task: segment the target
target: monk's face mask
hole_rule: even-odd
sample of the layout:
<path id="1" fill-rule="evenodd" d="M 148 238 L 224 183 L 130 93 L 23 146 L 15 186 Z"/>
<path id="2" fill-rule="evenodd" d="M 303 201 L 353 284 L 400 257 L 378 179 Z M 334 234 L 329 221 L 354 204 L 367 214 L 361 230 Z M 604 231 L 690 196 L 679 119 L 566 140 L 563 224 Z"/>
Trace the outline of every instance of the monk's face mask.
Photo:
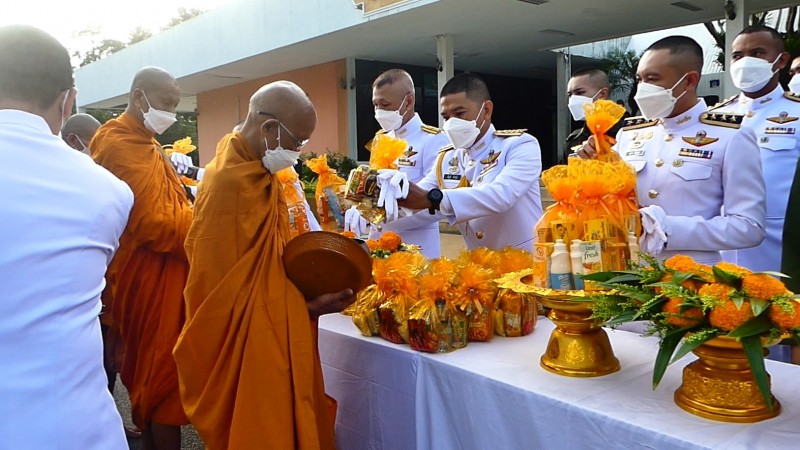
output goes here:
<path id="1" fill-rule="evenodd" d="M 143 114 L 144 122 L 145 127 L 157 134 L 163 134 L 170 126 L 176 122 L 176 113 L 160 110 L 153 108 L 149 101 L 145 93 L 142 89 L 141 91 L 149 110 L 146 112 L 140 108 Z"/>
<path id="2" fill-rule="evenodd" d="M 278 121 L 277 134 L 277 147 L 274 149 L 270 149 L 267 136 L 264 137 L 265 147 L 265 152 L 262 158 L 262 164 L 270 173 L 275 174 L 281 170 L 295 165 L 300 155 L 300 151 L 295 151 L 284 149 L 281 144 L 281 129 L 284 126 Z"/>

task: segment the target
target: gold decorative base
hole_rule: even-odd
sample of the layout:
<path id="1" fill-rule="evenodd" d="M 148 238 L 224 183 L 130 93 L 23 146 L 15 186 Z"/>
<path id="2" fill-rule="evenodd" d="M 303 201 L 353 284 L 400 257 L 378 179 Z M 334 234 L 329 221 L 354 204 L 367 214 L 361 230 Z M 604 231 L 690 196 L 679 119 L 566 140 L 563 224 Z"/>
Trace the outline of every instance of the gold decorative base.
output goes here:
<path id="1" fill-rule="evenodd" d="M 540 364 L 542 368 L 558 375 L 573 377 L 597 377 L 618 371 L 620 367 L 619 361 L 615 356 L 605 330 L 596 323 L 591 317 L 591 302 L 548 298 L 540 296 L 539 300 L 552 311 L 547 315 L 554 323 L 556 327 L 551 334 L 545 354 L 540 358 Z"/>
<path id="2" fill-rule="evenodd" d="M 772 411 L 766 404 L 753 378 L 747 358 L 739 342 L 730 338 L 721 337 L 710 340 L 693 351 L 699 359 L 684 367 L 682 385 L 675 391 L 674 400 L 678 406 L 688 412 L 707 419 L 726 422 L 743 423 L 753 423 L 772 418 L 780 414 L 780 404 L 773 396 L 772 401 Z"/>

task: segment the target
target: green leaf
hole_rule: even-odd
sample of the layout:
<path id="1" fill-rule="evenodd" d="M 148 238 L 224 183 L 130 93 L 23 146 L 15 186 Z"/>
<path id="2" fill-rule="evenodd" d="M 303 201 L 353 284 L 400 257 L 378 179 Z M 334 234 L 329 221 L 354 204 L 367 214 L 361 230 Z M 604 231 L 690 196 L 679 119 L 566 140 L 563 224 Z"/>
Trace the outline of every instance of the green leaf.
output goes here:
<path id="1" fill-rule="evenodd" d="M 759 299 L 751 298 L 750 300 L 752 312 L 756 317 L 761 315 L 769 306 L 769 302 Z"/>
<path id="2" fill-rule="evenodd" d="M 753 336 L 747 336 L 740 339 L 745 353 L 750 364 L 754 379 L 770 411 L 772 411 L 773 405 L 768 376 L 765 368 L 763 350 L 760 336 L 755 335 Z"/>
<path id="3" fill-rule="evenodd" d="M 617 272 L 597 272 L 590 274 L 582 274 L 578 276 L 582 279 L 589 281 L 602 282 L 606 282 L 621 274 Z"/>
<path id="4" fill-rule="evenodd" d="M 641 281 L 641 277 L 637 275 L 631 274 L 622 274 L 617 276 L 606 281 L 606 283 L 614 283 L 639 282 Z"/>
<path id="5" fill-rule="evenodd" d="M 742 295 L 731 294 L 730 298 L 736 307 L 741 310 L 742 307 L 745 299 L 746 298 Z"/>
<path id="6" fill-rule="evenodd" d="M 762 272 L 757 272 L 753 274 L 755 275 L 759 275 L 763 274 L 768 275 L 779 278 L 788 278 L 788 279 L 792 278 L 792 277 L 783 273 L 774 271 L 766 271 Z"/>
<path id="7" fill-rule="evenodd" d="M 711 268 L 716 281 L 726 284 L 733 287 L 737 290 L 741 288 L 742 278 L 735 274 L 725 271 L 715 266 Z"/>
<path id="8" fill-rule="evenodd" d="M 605 325 L 611 326 L 629 322 L 634 321 L 633 316 L 634 318 L 635 311 L 626 311 L 612 318 L 605 322 Z"/>
<path id="9" fill-rule="evenodd" d="M 689 341 L 685 341 L 678 350 L 673 356 L 669 364 L 671 364 L 677 361 L 690 352 L 697 348 L 704 343 L 716 337 L 716 333 L 709 333 L 705 335 L 700 339 L 694 339 Z"/>
<path id="10" fill-rule="evenodd" d="M 686 329 L 680 329 L 663 337 L 659 344 L 659 350 L 655 362 L 652 381 L 653 389 L 656 389 L 662 378 L 670 362 L 670 360 L 677 346 L 687 331 Z"/>
<path id="11" fill-rule="evenodd" d="M 767 316 L 758 316 L 748 320 L 727 334 L 728 337 L 735 338 L 743 338 L 753 336 L 759 336 L 769 331 L 772 326 Z"/>

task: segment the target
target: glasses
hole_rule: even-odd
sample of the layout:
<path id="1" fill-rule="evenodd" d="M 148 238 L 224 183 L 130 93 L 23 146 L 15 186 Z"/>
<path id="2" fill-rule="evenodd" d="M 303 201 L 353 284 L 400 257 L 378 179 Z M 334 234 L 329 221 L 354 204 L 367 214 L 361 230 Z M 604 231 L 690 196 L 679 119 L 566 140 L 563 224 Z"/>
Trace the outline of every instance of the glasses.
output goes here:
<path id="1" fill-rule="evenodd" d="M 261 111 L 257 111 L 258 114 L 261 115 L 269 116 L 277 120 L 278 120 L 280 127 L 288 133 L 292 140 L 294 140 L 295 146 L 294 150 L 298 150 L 309 142 L 309 139 L 301 140 L 296 137 L 274 114 L 267 112 Z M 280 131 L 279 129 L 278 139 L 280 145 Z"/>

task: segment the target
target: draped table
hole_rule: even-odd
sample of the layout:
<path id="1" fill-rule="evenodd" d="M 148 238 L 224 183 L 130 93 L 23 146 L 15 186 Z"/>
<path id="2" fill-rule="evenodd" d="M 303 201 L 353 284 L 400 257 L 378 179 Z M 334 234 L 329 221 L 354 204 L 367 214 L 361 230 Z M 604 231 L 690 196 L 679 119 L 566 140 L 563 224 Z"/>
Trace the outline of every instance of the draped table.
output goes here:
<path id="1" fill-rule="evenodd" d="M 319 346 L 327 393 L 338 400 L 339 407 L 336 422 L 337 444 L 341 450 L 377 449 L 488 450 L 545 449 L 800 449 L 800 366 L 765 361 L 772 378 L 773 392 L 783 406 L 779 417 L 754 424 L 731 424 L 711 421 L 684 412 L 673 403 L 673 394 L 681 382 L 682 367 L 695 359 L 691 354 L 669 367 L 659 387 L 654 391 L 650 383 L 658 339 L 624 331 L 609 331 L 609 337 L 622 370 L 599 378 L 567 378 L 544 371 L 538 364 L 554 324 L 541 316 L 532 335 L 516 338 L 495 337 L 490 343 L 470 343 L 467 347 L 448 354 L 425 354 L 377 338 L 362 337 L 350 317 L 334 314 L 319 318 Z"/>

